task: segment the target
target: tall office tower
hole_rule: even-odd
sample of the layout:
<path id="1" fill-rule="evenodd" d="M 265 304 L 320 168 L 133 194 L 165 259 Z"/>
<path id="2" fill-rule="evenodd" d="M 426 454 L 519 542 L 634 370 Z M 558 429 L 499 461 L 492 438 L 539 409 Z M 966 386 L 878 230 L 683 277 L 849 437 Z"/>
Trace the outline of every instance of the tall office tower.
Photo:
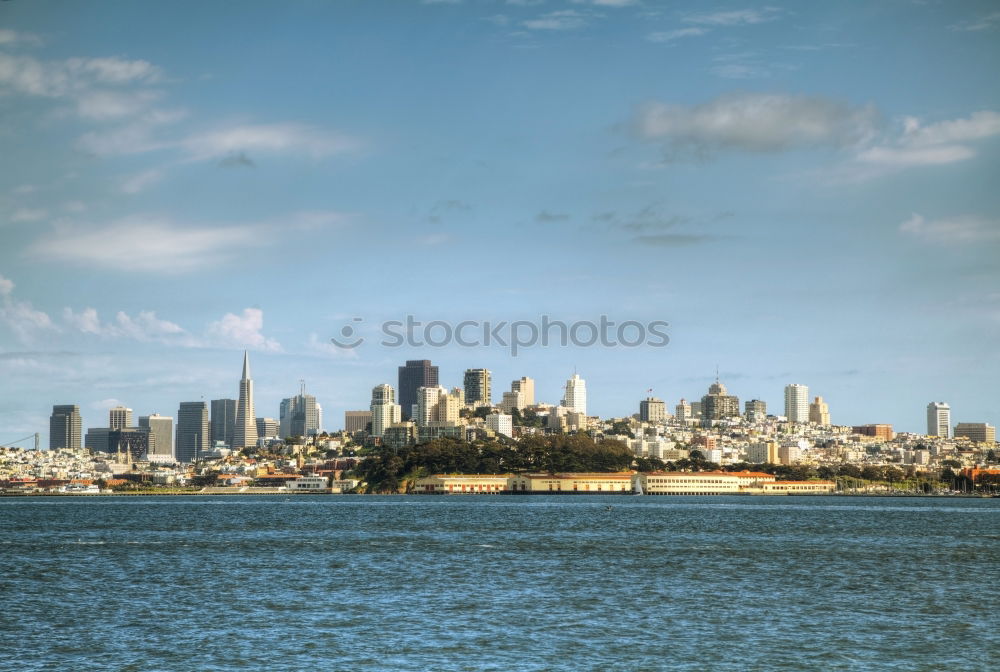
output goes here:
<path id="1" fill-rule="evenodd" d="M 416 400 L 416 408 L 417 408 L 415 420 L 419 427 L 427 426 L 430 422 L 438 419 L 438 414 L 437 407 L 442 396 L 447 396 L 446 388 L 439 386 L 421 387 L 417 389 Z"/>
<path id="2" fill-rule="evenodd" d="M 92 454 L 97 452 L 106 453 L 110 453 L 109 442 L 109 434 L 113 431 L 108 428 L 88 428 L 84 440 L 84 445 Z"/>
<path id="3" fill-rule="evenodd" d="M 827 426 L 831 424 L 830 419 L 829 407 L 822 397 L 817 396 L 809 407 L 809 423 Z"/>
<path id="4" fill-rule="evenodd" d="M 640 421 L 654 423 L 666 421 L 666 409 L 665 402 L 655 397 L 648 397 L 640 402 Z"/>
<path id="5" fill-rule="evenodd" d="M 765 420 L 767 415 L 766 406 L 766 402 L 759 400 L 748 400 L 744 406 L 744 417 L 750 422 L 759 422 Z"/>
<path id="6" fill-rule="evenodd" d="M 404 366 L 398 367 L 398 383 L 397 387 L 398 401 L 405 417 L 410 417 L 411 409 L 417 402 L 417 390 L 421 387 L 437 387 L 439 383 L 439 370 L 437 366 L 433 366 L 430 360 L 408 360 Z"/>
<path id="7" fill-rule="evenodd" d="M 523 402 L 524 406 L 533 406 L 535 403 L 535 387 L 534 380 L 529 377 L 523 377 L 518 380 L 512 382 L 511 387 L 511 392 L 521 392 L 523 395 Z"/>
<path id="8" fill-rule="evenodd" d="M 133 422 L 133 410 L 122 406 L 118 406 L 109 410 L 109 423 L 108 427 L 113 430 L 119 430 L 131 427 L 134 427 Z"/>
<path id="9" fill-rule="evenodd" d="M 148 416 L 140 416 L 138 422 L 138 428 L 147 430 L 151 438 L 148 443 L 149 455 L 165 458 L 174 456 L 173 443 L 173 418 L 168 416 L 162 416 L 158 414 L 153 414 Z"/>
<path id="10" fill-rule="evenodd" d="M 587 397 L 585 380 L 581 378 L 578 374 L 574 373 L 572 377 L 566 381 L 565 394 L 562 405 L 571 410 L 586 415 L 587 409 Z"/>
<path id="11" fill-rule="evenodd" d="M 708 394 L 702 397 L 700 404 L 700 411 L 703 424 L 710 425 L 713 421 L 740 416 L 738 397 L 729 395 L 726 387 L 717 378 L 715 383 L 710 386 Z"/>
<path id="12" fill-rule="evenodd" d="M 275 438 L 279 436 L 279 424 L 277 420 L 273 418 L 263 417 L 258 417 L 256 420 L 258 439 L 265 438 Z"/>
<path id="13" fill-rule="evenodd" d="M 247 447 L 257 447 L 256 418 L 254 404 L 254 394 L 253 383 L 250 374 L 248 354 L 245 350 L 239 397 L 237 404 L 232 446 L 235 450 Z"/>
<path id="14" fill-rule="evenodd" d="M 283 399 L 281 403 L 279 421 L 281 438 L 296 436 L 313 436 L 319 434 L 319 406 L 314 396 L 305 394 L 303 390 L 300 394 L 294 397 Z"/>
<path id="15" fill-rule="evenodd" d="M 464 374 L 464 388 L 465 404 L 472 406 L 492 406 L 491 373 L 488 369 L 467 369 Z"/>
<path id="16" fill-rule="evenodd" d="M 353 433 L 361 431 L 365 431 L 368 426 L 373 420 L 373 415 L 371 411 L 365 410 L 346 410 L 345 415 L 344 428 L 346 432 Z"/>
<path id="17" fill-rule="evenodd" d="M 208 409 L 206 402 L 201 401 L 197 402 L 181 402 L 178 409 L 175 442 L 175 459 L 182 463 L 190 463 L 199 459 L 208 449 L 209 426 Z"/>
<path id="18" fill-rule="evenodd" d="M 950 409 L 949 403 L 941 402 L 930 402 L 927 407 L 927 422 L 928 428 L 926 433 L 930 436 L 935 436 L 945 438 L 951 438 Z"/>
<path id="19" fill-rule="evenodd" d="M 82 426 L 82 420 L 78 405 L 54 405 L 50 420 L 50 450 L 66 449 L 75 450 L 81 450 Z"/>
<path id="20" fill-rule="evenodd" d="M 382 437 L 386 428 L 401 421 L 401 410 L 399 405 L 395 403 L 395 391 L 390 384 L 381 384 L 373 388 L 370 409 L 372 416 L 372 425 L 371 436 Z"/>
<path id="21" fill-rule="evenodd" d="M 784 388 L 785 410 L 785 416 L 790 422 L 805 423 L 809 421 L 809 413 L 808 386 L 797 384 L 789 384 Z"/>
<path id="22" fill-rule="evenodd" d="M 210 442 L 213 446 L 217 441 L 223 441 L 227 446 L 232 447 L 235 430 L 237 401 L 233 399 L 218 399 L 210 401 Z"/>
<path id="23" fill-rule="evenodd" d="M 686 399 L 682 398 L 675 408 L 675 419 L 680 423 L 687 423 L 693 418 L 691 404 L 686 401 Z"/>

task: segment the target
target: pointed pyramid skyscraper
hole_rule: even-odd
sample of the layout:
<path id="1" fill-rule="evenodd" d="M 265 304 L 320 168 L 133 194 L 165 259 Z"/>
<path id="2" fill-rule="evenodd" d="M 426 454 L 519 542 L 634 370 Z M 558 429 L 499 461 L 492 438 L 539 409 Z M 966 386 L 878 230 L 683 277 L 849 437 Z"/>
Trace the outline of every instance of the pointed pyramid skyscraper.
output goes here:
<path id="1" fill-rule="evenodd" d="M 235 428 L 233 438 L 233 447 L 237 449 L 245 447 L 257 447 L 257 435 L 253 393 L 253 382 L 250 376 L 249 360 L 247 351 L 245 350 L 242 376 L 236 411 Z"/>

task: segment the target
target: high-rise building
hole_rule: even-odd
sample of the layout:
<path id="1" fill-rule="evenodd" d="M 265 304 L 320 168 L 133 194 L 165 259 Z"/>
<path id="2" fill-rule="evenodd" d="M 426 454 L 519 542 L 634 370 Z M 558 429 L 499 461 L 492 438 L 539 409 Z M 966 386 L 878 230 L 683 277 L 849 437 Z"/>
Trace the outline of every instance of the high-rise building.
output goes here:
<path id="1" fill-rule="evenodd" d="M 784 388 L 785 410 L 785 415 L 789 422 L 805 423 L 809 421 L 809 401 L 808 386 L 797 384 L 789 384 Z"/>
<path id="2" fill-rule="evenodd" d="M 147 429 L 127 428 L 125 429 L 110 429 L 108 435 L 108 452 L 116 456 L 117 461 L 138 461 L 148 459 L 149 446 L 152 435 Z"/>
<path id="3" fill-rule="evenodd" d="M 397 387 L 398 401 L 405 417 L 410 417 L 412 408 L 417 402 L 417 390 L 422 387 L 437 387 L 439 383 L 439 371 L 437 366 L 433 366 L 430 360 L 408 360 L 404 366 L 398 367 L 398 383 Z"/>
<path id="4" fill-rule="evenodd" d="M 293 436 L 314 436 L 320 433 L 320 409 L 315 397 L 307 394 L 303 390 L 300 394 L 294 397 L 283 399 L 281 403 L 279 419 L 280 424 L 279 428 L 282 438 Z"/>
<path id="5" fill-rule="evenodd" d="M 645 422 L 656 423 L 665 421 L 666 417 L 666 406 L 664 401 L 654 397 L 649 397 L 640 402 L 640 408 L 639 413 L 640 417 L 640 421 Z"/>
<path id="6" fill-rule="evenodd" d="M 50 450 L 66 449 L 81 450 L 82 426 L 82 420 L 78 405 L 54 405 L 50 419 L 49 446 Z"/>
<path id="7" fill-rule="evenodd" d="M 561 405 L 575 412 L 586 415 L 587 411 L 587 396 L 585 380 L 581 378 L 578 374 L 574 373 L 572 377 L 566 381 L 565 395 Z"/>
<path id="8" fill-rule="evenodd" d="M 95 453 L 99 452 L 106 453 L 110 453 L 108 436 L 111 431 L 109 428 L 88 428 L 84 440 L 84 445 L 90 452 Z"/>
<path id="9" fill-rule="evenodd" d="M 831 424 L 828 404 L 824 401 L 822 397 L 817 396 L 809 407 L 809 422 L 816 425 L 828 426 Z"/>
<path id="10" fill-rule="evenodd" d="M 744 417 L 750 422 L 761 422 L 767 418 L 766 402 L 754 399 L 745 402 L 744 407 Z"/>
<path id="11" fill-rule="evenodd" d="M 927 407 L 927 435 L 945 438 L 951 438 L 950 405 L 944 402 L 930 402 Z"/>
<path id="12" fill-rule="evenodd" d="M 386 428 L 401 421 L 401 410 L 399 405 L 395 403 L 395 391 L 390 384 L 382 384 L 373 388 L 370 409 L 372 426 L 371 435 L 375 437 L 382 437 Z"/>
<path id="13" fill-rule="evenodd" d="M 346 410 L 344 427 L 346 432 L 351 433 L 365 431 L 370 423 L 373 421 L 373 415 L 371 411 L 365 410 Z"/>
<path id="14" fill-rule="evenodd" d="M 687 424 L 692 418 L 692 405 L 686 401 L 686 399 L 682 398 L 675 408 L 675 418 L 677 422 Z"/>
<path id="15" fill-rule="evenodd" d="M 464 403 L 473 406 L 492 406 L 491 373 L 488 369 L 467 369 L 464 374 Z"/>
<path id="16" fill-rule="evenodd" d="M 178 462 L 189 463 L 196 461 L 208 450 L 209 427 L 208 406 L 204 401 L 197 402 L 180 402 L 177 418 L 175 444 L 175 457 Z"/>
<path id="17" fill-rule="evenodd" d="M 239 387 L 239 397 L 237 405 L 232 445 L 233 449 L 241 449 L 245 447 L 256 447 L 257 443 L 256 419 L 254 403 L 254 388 L 250 373 L 248 354 L 245 350 L 242 374 Z M 178 437 L 178 446 L 180 442 Z"/>
<path id="18" fill-rule="evenodd" d="M 535 381 L 529 377 L 523 377 L 512 382 L 511 387 L 511 392 L 520 392 L 524 395 L 523 402 L 525 407 L 535 405 Z"/>
<path id="19" fill-rule="evenodd" d="M 702 397 L 700 405 L 702 423 L 709 426 L 715 421 L 740 416 L 738 397 L 729 395 L 727 389 L 717 378 L 715 383 L 710 386 L 708 394 Z"/>
<path id="20" fill-rule="evenodd" d="M 988 423 L 958 423 L 955 428 L 954 437 L 959 438 L 963 437 L 975 442 L 992 443 L 996 442 L 996 428 Z"/>
<path id="21" fill-rule="evenodd" d="M 440 422 L 457 423 L 460 418 L 460 411 L 463 406 L 461 402 L 461 395 L 454 393 L 444 394 L 439 397 L 436 412 L 436 420 Z"/>
<path id="22" fill-rule="evenodd" d="M 442 396 L 447 396 L 447 391 L 444 387 L 438 386 L 431 387 L 420 387 L 417 391 L 416 402 L 417 414 L 415 420 L 418 427 L 425 426 L 438 419 L 438 405 Z"/>
<path id="23" fill-rule="evenodd" d="M 279 437 L 279 421 L 273 418 L 263 417 L 258 417 L 256 420 L 258 439 L 267 438 L 275 438 Z"/>
<path id="24" fill-rule="evenodd" d="M 132 409 L 120 406 L 109 409 L 109 423 L 108 427 L 113 430 L 119 430 L 127 428 L 134 427 L 133 422 L 133 413 Z"/>
<path id="25" fill-rule="evenodd" d="M 233 399 L 218 399 L 210 401 L 210 441 L 212 445 L 219 441 L 225 442 L 226 446 L 232 447 L 235 433 L 237 400 Z"/>
<path id="26" fill-rule="evenodd" d="M 145 430 L 149 433 L 148 450 L 151 461 L 155 456 L 165 459 L 174 457 L 173 436 L 173 417 L 156 414 L 152 415 L 139 417 L 138 427 Z"/>

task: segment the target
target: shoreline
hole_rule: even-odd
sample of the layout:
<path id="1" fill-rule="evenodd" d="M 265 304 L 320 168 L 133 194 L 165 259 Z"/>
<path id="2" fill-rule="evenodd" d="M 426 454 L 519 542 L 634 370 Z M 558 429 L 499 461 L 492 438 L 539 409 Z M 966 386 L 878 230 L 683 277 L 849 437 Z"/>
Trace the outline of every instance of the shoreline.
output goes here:
<path id="1" fill-rule="evenodd" d="M 485 497 L 500 496 L 533 498 L 539 496 L 558 496 L 563 497 L 596 496 L 617 498 L 635 496 L 633 493 L 557 492 L 524 493 L 502 492 L 493 494 L 483 493 L 342 493 L 278 491 L 269 488 L 267 492 L 249 492 L 244 490 L 231 492 L 129 492 L 107 493 L 30 493 L 0 492 L 0 498 L 35 498 L 39 497 L 62 498 L 144 497 L 166 496 L 170 497 L 253 496 L 308 496 L 312 497 L 335 496 L 366 497 L 370 496 L 427 497 Z M 881 498 L 987 499 L 1000 498 L 1000 494 L 954 493 L 865 493 L 834 492 L 830 493 L 725 493 L 706 495 L 678 494 L 659 494 L 642 496 L 659 498 L 700 497 L 798 497 L 805 498 L 826 497 Z"/>

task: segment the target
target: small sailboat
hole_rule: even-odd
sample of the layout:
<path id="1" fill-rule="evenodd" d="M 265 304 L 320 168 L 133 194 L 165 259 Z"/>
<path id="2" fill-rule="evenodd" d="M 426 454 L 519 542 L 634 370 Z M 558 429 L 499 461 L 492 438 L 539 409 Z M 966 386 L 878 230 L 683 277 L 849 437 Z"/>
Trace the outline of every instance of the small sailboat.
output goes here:
<path id="1" fill-rule="evenodd" d="M 634 483 L 634 495 L 640 496 L 644 494 L 642 488 L 641 481 L 638 477 Z"/>

